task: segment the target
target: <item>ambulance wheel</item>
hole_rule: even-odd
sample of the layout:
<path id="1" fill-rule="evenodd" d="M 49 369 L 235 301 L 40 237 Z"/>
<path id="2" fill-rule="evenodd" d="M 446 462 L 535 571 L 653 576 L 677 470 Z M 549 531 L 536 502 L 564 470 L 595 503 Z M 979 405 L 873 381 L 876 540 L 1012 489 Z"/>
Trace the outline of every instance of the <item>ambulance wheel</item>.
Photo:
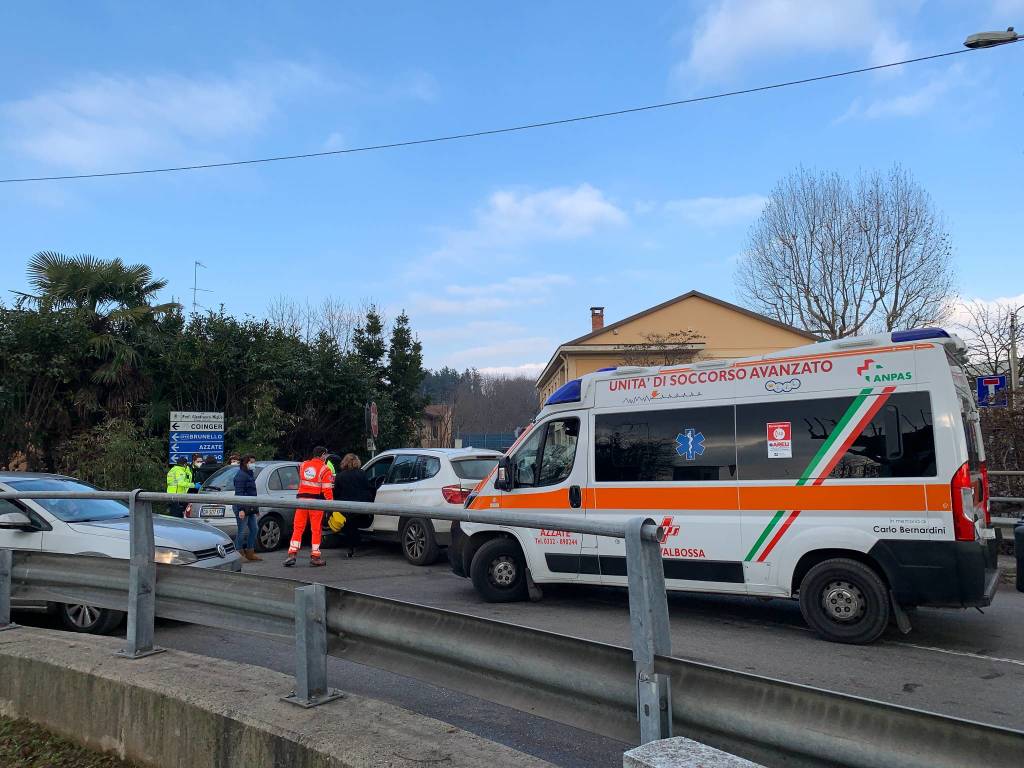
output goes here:
<path id="1" fill-rule="evenodd" d="M 889 595 L 885 584 L 873 569 L 856 560 L 837 558 L 824 561 L 810 569 L 800 584 L 799 599 L 802 615 L 809 626 L 825 639 L 835 642 L 854 644 L 872 643 L 885 631 L 890 619 Z"/>
<path id="2" fill-rule="evenodd" d="M 518 543 L 509 538 L 496 538 L 485 543 L 475 553 L 470 568 L 470 575 L 475 588 L 487 602 L 512 602 L 525 600 L 528 596 L 528 588 L 526 574 L 526 563 Z"/>

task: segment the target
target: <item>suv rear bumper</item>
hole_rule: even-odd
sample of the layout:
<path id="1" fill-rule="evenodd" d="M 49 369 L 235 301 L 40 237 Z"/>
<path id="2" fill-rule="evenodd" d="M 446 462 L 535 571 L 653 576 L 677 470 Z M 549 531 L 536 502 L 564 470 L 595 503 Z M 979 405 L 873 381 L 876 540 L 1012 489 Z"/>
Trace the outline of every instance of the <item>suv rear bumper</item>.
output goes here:
<path id="1" fill-rule="evenodd" d="M 963 607 L 985 607 L 993 601 L 999 582 L 996 554 L 998 544 L 994 539 L 986 544 L 978 542 L 899 540 L 879 540 L 868 553 L 883 569 L 897 602 L 903 606 Z"/>

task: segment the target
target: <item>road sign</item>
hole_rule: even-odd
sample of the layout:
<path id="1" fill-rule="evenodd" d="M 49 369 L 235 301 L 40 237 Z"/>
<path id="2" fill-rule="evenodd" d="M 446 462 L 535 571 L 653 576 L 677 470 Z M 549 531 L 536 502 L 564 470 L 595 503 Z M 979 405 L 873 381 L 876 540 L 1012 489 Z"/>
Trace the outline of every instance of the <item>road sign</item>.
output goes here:
<path id="1" fill-rule="evenodd" d="M 982 376 L 976 377 L 978 407 L 1004 407 L 1008 406 L 1007 391 L 1007 378 L 1005 374 Z"/>
<path id="2" fill-rule="evenodd" d="M 219 462 L 224 460 L 224 412 L 171 411 L 170 416 L 169 461 L 172 465 L 180 455 L 189 459 L 193 453 L 197 453 L 203 456 L 214 455 Z"/>
<path id="3" fill-rule="evenodd" d="M 379 426 L 378 409 L 375 402 L 371 402 L 369 406 L 370 433 L 375 440 L 379 434 Z"/>
<path id="4" fill-rule="evenodd" d="M 172 432 L 181 431 L 224 431 L 224 412 L 208 412 L 170 411 L 170 428 Z"/>

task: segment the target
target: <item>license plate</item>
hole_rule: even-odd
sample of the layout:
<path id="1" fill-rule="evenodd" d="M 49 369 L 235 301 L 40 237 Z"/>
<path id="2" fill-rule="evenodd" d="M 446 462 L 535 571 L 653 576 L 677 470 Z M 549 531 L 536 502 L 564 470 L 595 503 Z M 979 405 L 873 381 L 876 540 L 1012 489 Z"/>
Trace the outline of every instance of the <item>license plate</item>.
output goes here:
<path id="1" fill-rule="evenodd" d="M 200 518 L 223 518 L 225 515 L 225 508 L 222 506 L 203 506 L 200 510 Z"/>

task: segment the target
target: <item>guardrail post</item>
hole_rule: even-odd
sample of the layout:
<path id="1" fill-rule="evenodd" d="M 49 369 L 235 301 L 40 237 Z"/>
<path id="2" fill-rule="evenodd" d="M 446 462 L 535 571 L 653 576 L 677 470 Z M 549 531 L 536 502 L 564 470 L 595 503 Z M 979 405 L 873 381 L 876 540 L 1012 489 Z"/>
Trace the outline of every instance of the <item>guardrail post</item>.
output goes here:
<path id="1" fill-rule="evenodd" d="M 10 618 L 13 556 L 12 550 L 6 549 L 0 549 L 0 631 L 16 628 L 16 624 L 12 623 Z"/>
<path id="2" fill-rule="evenodd" d="M 311 708 L 342 697 L 342 692 L 328 688 L 326 667 L 327 661 L 326 592 L 322 584 L 312 584 L 295 589 L 295 638 L 296 644 L 295 689 L 289 696 L 283 697 L 284 701 L 306 708 Z"/>
<path id="3" fill-rule="evenodd" d="M 156 574 L 155 559 L 155 547 L 151 503 L 138 501 L 137 497 L 142 489 L 135 489 L 129 497 L 130 537 L 130 554 L 128 608 L 126 647 L 116 654 L 126 658 L 136 659 L 162 652 L 162 648 L 154 647 L 155 595 Z"/>
<path id="4" fill-rule="evenodd" d="M 626 548 L 632 644 L 637 680 L 637 712 L 640 728 L 640 744 L 671 737 L 672 733 L 672 718 L 670 678 L 655 672 L 654 662 L 657 655 L 671 656 L 671 642 L 666 589 L 660 543 L 656 540 L 643 540 L 642 533 L 645 524 L 654 525 L 654 521 L 638 517 L 627 521 L 625 542 Z"/>

